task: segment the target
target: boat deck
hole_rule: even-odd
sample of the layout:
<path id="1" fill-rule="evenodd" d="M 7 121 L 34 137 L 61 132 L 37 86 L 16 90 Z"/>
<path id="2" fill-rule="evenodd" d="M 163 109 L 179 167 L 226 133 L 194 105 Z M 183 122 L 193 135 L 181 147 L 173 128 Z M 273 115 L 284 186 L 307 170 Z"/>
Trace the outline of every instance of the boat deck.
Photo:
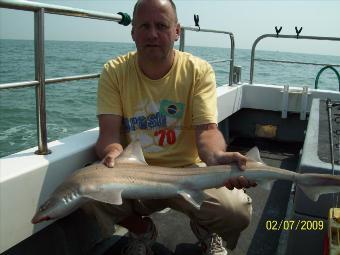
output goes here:
<path id="1" fill-rule="evenodd" d="M 267 191 L 260 187 L 251 188 L 246 191 L 253 200 L 253 217 L 250 226 L 242 233 L 237 246 L 230 254 L 244 255 L 242 254 L 253 255 L 257 254 L 266 255 L 274 255 L 280 245 L 280 241 L 281 231 L 266 231 L 266 221 L 279 220 L 285 218 L 292 185 L 290 182 L 281 181 L 277 181 L 271 190 Z M 200 254 L 200 249 L 196 238 L 191 231 L 189 224 L 189 218 L 183 214 L 172 210 L 166 213 L 156 213 L 151 216 L 158 228 L 159 234 L 157 241 L 152 248 L 156 255 L 160 254 L 165 255 L 169 254 L 184 255 L 195 255 Z M 245 152 L 255 145 L 259 148 L 263 161 L 269 165 L 295 171 L 299 160 L 299 152 L 303 144 L 295 143 L 282 143 L 264 140 L 235 139 L 231 144 L 229 149 L 235 151 Z M 105 255 L 120 254 L 120 250 L 127 243 L 128 238 L 124 236 L 103 254 Z"/>

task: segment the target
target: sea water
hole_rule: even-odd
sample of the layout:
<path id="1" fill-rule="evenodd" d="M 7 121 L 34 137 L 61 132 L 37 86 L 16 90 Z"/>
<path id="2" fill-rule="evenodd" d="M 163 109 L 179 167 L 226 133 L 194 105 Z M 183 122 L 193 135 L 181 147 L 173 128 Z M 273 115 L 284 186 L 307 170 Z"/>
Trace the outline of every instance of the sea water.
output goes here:
<path id="1" fill-rule="evenodd" d="M 46 102 L 48 141 L 62 138 L 97 126 L 96 109 L 96 101 L 97 79 L 91 79 L 46 85 Z M 45 64 L 46 78 L 52 78 L 93 73 L 100 73 L 105 62 L 119 55 L 135 50 L 134 44 L 130 43 L 102 42 L 82 42 L 46 41 L 45 50 Z M 32 86 L 27 88 L 0 90 L 0 157 L 8 155 L 37 145 L 35 90 Z M 0 40 L 0 83 L 24 81 L 30 81 L 35 79 L 34 62 L 34 42 L 29 40 Z M 262 62 L 256 62 L 255 67 L 254 83 L 259 83 L 296 86 L 302 86 L 307 85 L 313 89 L 316 76 L 322 66 L 318 66 Z M 340 56 L 332 56 L 290 53 L 284 52 L 257 51 L 256 57 L 270 59 L 335 64 L 340 64 Z M 199 47 L 187 46 L 185 50 L 209 61 L 230 58 L 230 50 L 226 48 Z M 242 66 L 242 81 L 249 82 L 250 59 L 251 55 L 250 50 L 238 49 L 235 53 L 235 65 Z M 331 70 L 327 70 L 321 76 L 319 82 L 319 88 L 324 89 L 338 90 L 338 81 L 336 76 Z M 229 62 L 212 64 L 216 75 L 217 87 L 228 83 Z M 340 74 L 340 68 L 337 69 Z"/>

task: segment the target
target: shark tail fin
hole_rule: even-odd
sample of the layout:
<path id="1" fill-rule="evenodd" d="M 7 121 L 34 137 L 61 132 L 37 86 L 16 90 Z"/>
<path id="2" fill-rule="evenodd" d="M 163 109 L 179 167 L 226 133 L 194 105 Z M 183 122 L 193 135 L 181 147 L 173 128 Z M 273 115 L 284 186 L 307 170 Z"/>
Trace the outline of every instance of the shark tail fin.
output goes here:
<path id="1" fill-rule="evenodd" d="M 298 174 L 296 175 L 297 183 L 298 186 L 304 193 L 308 198 L 314 201 L 318 200 L 320 195 L 325 194 L 336 193 L 340 193 L 340 176 L 335 176 L 328 174 L 319 174 L 307 173 L 305 174 Z"/>

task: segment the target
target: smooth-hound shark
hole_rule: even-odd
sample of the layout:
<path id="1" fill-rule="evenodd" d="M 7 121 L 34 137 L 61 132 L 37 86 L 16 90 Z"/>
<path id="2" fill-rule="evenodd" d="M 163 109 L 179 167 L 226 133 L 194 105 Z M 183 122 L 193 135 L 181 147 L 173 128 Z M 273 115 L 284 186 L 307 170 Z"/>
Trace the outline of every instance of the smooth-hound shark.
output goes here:
<path id="1" fill-rule="evenodd" d="M 269 166 L 263 163 L 260 157 L 259 150 L 255 147 L 247 153 L 247 160 L 245 171 L 241 171 L 236 164 L 221 165 L 204 167 L 182 168 L 173 168 L 148 165 L 145 161 L 140 142 L 136 141 L 128 145 L 116 160 L 113 168 L 109 168 L 101 163 L 96 163 L 76 171 L 69 177 L 51 194 L 49 199 L 38 209 L 32 220 L 33 224 L 48 220 L 61 218 L 69 214 L 91 199 L 111 204 L 118 205 L 122 204 L 122 199 L 161 199 L 181 196 L 186 200 L 199 209 L 205 198 L 203 191 L 205 189 L 222 187 L 230 177 L 242 176 L 265 186 L 276 180 L 288 180 L 296 183 L 310 199 L 316 201 L 321 194 L 334 193 L 340 192 L 340 177 L 327 174 L 314 174 L 310 173 L 302 174 Z"/>

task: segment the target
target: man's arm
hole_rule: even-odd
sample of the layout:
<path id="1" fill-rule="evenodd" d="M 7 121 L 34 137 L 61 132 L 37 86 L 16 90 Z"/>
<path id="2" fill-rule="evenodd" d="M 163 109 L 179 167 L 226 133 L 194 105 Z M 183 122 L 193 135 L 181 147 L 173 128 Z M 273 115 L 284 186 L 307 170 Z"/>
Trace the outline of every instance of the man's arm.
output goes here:
<path id="1" fill-rule="evenodd" d="M 247 158 L 238 152 L 226 152 L 226 144 L 224 138 L 222 134 L 215 123 L 211 123 L 209 124 L 197 125 L 195 128 L 196 143 L 199 155 L 202 160 L 208 165 L 214 165 L 227 164 L 233 162 L 237 162 L 241 170 L 244 170 L 246 164 Z M 230 189 L 237 188 L 248 188 L 252 186 L 256 186 L 256 183 L 248 180 L 242 176 L 241 177 L 229 179 L 225 186 Z"/>
<path id="2" fill-rule="evenodd" d="M 98 157 L 102 159 L 104 164 L 109 167 L 114 167 L 114 159 L 120 155 L 123 150 L 120 139 L 120 133 L 122 118 L 121 116 L 112 114 L 104 114 L 102 115 L 98 115 L 99 125 L 99 136 L 95 147 Z"/>

